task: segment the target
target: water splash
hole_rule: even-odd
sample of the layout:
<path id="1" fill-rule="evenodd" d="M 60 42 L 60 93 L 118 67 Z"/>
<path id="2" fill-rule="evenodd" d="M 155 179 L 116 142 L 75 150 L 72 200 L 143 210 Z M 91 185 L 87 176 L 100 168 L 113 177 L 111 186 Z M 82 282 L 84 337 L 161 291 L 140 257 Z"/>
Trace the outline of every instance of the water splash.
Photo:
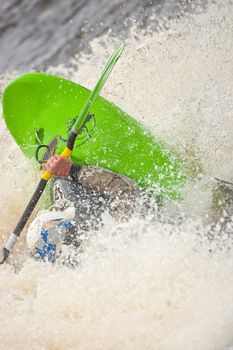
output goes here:
<path id="1" fill-rule="evenodd" d="M 233 344 L 233 306 L 232 297 L 233 285 L 231 247 L 232 243 L 231 236 L 222 235 L 209 239 L 207 229 L 202 223 L 211 202 L 211 190 L 210 177 L 217 176 L 232 180 L 232 97 L 233 86 L 232 77 L 233 58 L 232 47 L 233 42 L 232 33 L 233 13 L 231 4 L 220 8 L 212 4 L 205 13 L 191 15 L 171 24 L 168 30 L 146 34 L 135 28 L 128 40 L 125 53 L 106 85 L 104 95 L 151 128 L 156 135 L 164 138 L 179 148 L 184 155 L 190 154 L 190 148 L 203 169 L 201 181 L 192 182 L 186 190 L 186 201 L 183 206 L 189 215 L 198 213 L 199 218 L 186 220 L 181 224 L 173 225 L 166 223 L 153 222 L 149 217 L 142 219 L 135 217 L 128 223 L 119 224 L 106 217 L 104 229 L 84 242 L 79 268 L 73 270 L 66 267 L 35 263 L 30 258 L 26 258 L 23 267 L 17 272 L 7 264 L 0 269 L 0 326 L 0 348 L 17 349 L 29 348 L 36 349 L 172 349 L 229 349 Z M 1 123 L 1 145 L 4 149 L 1 160 L 10 171 L 1 173 L 1 235 L 8 234 L 30 195 L 36 179 L 31 180 L 32 165 L 24 159 Z M 94 84 L 113 46 L 112 39 L 107 36 L 92 43 L 93 55 L 79 57 L 76 61 L 77 71 L 60 66 L 50 68 L 50 72 L 56 72 L 90 87 Z M 103 40 L 107 49 L 103 49 Z"/>

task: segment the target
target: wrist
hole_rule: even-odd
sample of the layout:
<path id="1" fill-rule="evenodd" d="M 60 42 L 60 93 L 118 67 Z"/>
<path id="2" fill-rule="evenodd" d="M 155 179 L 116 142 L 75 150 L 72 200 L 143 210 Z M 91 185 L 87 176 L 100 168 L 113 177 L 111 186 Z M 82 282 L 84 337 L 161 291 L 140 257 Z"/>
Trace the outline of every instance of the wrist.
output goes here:
<path id="1" fill-rule="evenodd" d="M 71 180 L 77 181 L 79 172 L 80 172 L 81 168 L 81 166 L 77 164 L 72 164 L 71 169 L 70 167 L 69 178 Z"/>

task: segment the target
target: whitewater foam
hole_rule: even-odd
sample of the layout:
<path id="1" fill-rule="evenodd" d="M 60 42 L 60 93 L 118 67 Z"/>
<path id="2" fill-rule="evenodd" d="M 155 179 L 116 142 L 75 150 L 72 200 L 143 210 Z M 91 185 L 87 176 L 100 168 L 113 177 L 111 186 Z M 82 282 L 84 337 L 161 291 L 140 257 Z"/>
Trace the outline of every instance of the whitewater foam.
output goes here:
<path id="1" fill-rule="evenodd" d="M 188 16 L 170 25 L 168 30 L 146 34 L 135 28 L 127 42 L 125 51 L 106 85 L 103 95 L 143 122 L 157 135 L 177 147 L 184 156 L 193 154 L 201 169 L 201 179 L 190 183 L 185 190 L 186 202 L 181 206 L 188 218 L 178 225 L 155 222 L 149 217 L 143 219 L 136 216 L 127 223 L 118 223 L 106 216 L 104 228 L 84 242 L 79 267 L 73 270 L 63 266 L 36 263 L 26 255 L 17 270 L 9 265 L 2 266 L 0 270 L 0 349 L 7 349 L 157 349 L 187 349 L 210 350 L 229 349 L 233 344 L 233 307 L 232 294 L 233 290 L 231 236 L 225 234 L 210 238 L 203 220 L 210 209 L 213 184 L 211 178 L 217 176 L 232 181 L 232 114 L 233 20 L 232 6 L 218 7 L 212 4 L 206 12 Z M 1 162 L 4 166 L 1 171 L 0 200 L 1 218 L 1 237 L 8 235 L 14 226 L 36 184 L 37 176 L 33 164 L 25 159 L 8 134 L 3 122 L 1 122 Z M 107 36 L 92 42 L 92 56 L 83 55 L 75 59 L 76 69 L 63 66 L 51 67 L 48 71 L 58 73 L 91 88 L 95 83 L 107 58 L 112 51 L 114 40 Z M 21 257 L 25 247 L 23 238 L 16 254 Z"/>

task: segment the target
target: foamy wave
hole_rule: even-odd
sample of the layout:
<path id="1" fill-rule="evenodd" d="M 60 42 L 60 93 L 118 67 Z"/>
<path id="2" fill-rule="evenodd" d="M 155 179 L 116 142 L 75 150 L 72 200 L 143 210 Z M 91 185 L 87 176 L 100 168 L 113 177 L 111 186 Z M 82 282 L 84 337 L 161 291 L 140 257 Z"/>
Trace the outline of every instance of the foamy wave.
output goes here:
<path id="1" fill-rule="evenodd" d="M 187 219 L 181 224 L 173 225 L 166 223 L 152 222 L 148 216 L 143 219 L 135 217 L 128 223 L 119 224 L 106 217 L 104 229 L 84 242 L 79 267 L 73 270 L 63 266 L 36 263 L 26 256 L 22 267 L 16 274 L 10 265 L 3 265 L 0 270 L 1 327 L 0 344 L 1 349 L 122 349 L 187 349 L 210 350 L 229 349 L 233 344 L 233 308 L 232 295 L 233 287 L 231 245 L 231 235 L 207 236 L 207 228 L 201 223 L 211 205 L 212 190 L 211 177 L 216 176 L 232 181 L 233 164 L 232 159 L 232 93 L 233 89 L 232 70 L 233 64 L 232 37 L 233 15 L 232 6 L 218 7 L 212 4 L 206 12 L 189 16 L 170 24 L 166 31 L 146 34 L 135 28 L 128 40 L 124 54 L 107 82 L 103 95 L 117 104 L 128 113 L 144 123 L 158 136 L 164 138 L 179 149 L 182 154 L 194 157 L 194 162 L 199 162 L 202 173 L 201 179 L 188 184 L 185 194 L 186 200 L 182 205 L 188 216 L 198 213 L 199 219 Z M 1 235 L 7 235 L 12 230 L 36 183 L 36 175 L 31 176 L 34 166 L 24 158 L 2 123 L 0 127 L 1 161 L 2 166 L 0 187 Z M 51 67 L 49 71 L 61 74 L 91 88 L 95 83 L 107 58 L 112 51 L 115 39 L 106 36 L 92 42 L 93 54 L 75 59 L 76 69 L 63 66 Z M 25 249 L 23 245 L 19 250 L 20 256 Z"/>

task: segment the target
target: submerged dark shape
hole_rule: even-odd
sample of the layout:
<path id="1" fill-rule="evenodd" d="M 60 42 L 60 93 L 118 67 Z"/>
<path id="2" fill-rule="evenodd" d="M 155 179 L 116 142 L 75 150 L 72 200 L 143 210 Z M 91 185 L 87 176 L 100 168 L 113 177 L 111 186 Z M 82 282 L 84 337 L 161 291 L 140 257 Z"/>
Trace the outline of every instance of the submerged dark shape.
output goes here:
<path id="1" fill-rule="evenodd" d="M 0 72 L 19 70 L 22 71 L 34 69 L 44 69 L 51 65 L 55 65 L 69 62 L 71 57 L 80 52 L 90 50 L 89 44 L 93 39 L 111 31 L 111 36 L 121 38 L 126 38 L 129 32 L 131 25 L 135 23 L 140 28 L 145 29 L 150 26 L 153 30 L 157 30 L 159 17 L 175 18 L 181 16 L 188 11 L 193 11 L 193 2 L 188 0 L 111 0 L 102 0 L 98 1 L 94 0 L 49 0 L 10 0 L 6 1 L 0 1 L 0 50 L 1 54 L 0 67 Z M 207 3 L 207 0 L 199 0 L 197 5 Z"/>

